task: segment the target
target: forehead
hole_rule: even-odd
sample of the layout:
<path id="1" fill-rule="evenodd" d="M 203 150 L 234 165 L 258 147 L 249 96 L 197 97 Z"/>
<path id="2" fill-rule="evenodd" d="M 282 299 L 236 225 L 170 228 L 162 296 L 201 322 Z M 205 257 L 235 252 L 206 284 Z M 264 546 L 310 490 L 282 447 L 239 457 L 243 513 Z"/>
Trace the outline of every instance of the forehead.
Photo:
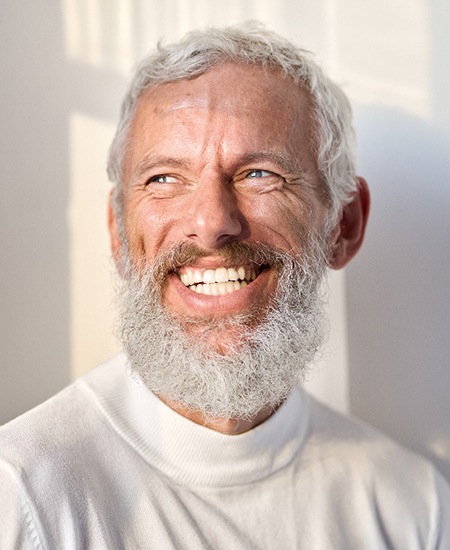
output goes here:
<path id="1" fill-rule="evenodd" d="M 188 140 L 190 149 L 196 144 L 204 157 L 209 151 L 222 150 L 225 154 L 231 150 L 241 149 L 243 153 L 251 153 L 260 150 L 267 150 L 299 157 L 299 163 L 306 153 L 311 153 L 311 99 L 308 92 L 278 70 L 240 64 L 224 63 L 195 78 L 156 85 L 143 93 L 139 100 L 130 130 L 127 160 L 128 168 L 154 147 L 163 147 L 173 152 L 177 147 L 184 149 Z"/>
<path id="2" fill-rule="evenodd" d="M 266 107 L 275 108 L 309 101 L 309 94 L 289 77 L 281 73 L 280 69 L 266 69 L 257 66 L 231 63 L 224 63 L 193 79 L 183 80 L 157 85 L 144 92 L 140 101 L 151 101 L 163 107 L 169 103 L 176 103 L 178 98 L 181 107 L 187 105 L 191 102 L 199 106 L 205 106 L 219 107 L 225 110 L 236 109 L 235 99 L 239 95 L 239 104 L 242 110 L 248 109 L 252 110 Z"/>

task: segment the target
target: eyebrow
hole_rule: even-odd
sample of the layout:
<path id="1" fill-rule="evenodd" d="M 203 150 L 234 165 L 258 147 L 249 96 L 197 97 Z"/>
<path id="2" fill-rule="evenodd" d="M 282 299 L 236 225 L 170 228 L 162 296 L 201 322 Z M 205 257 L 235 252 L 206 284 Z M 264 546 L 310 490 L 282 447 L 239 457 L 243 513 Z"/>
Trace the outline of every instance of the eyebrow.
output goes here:
<path id="1" fill-rule="evenodd" d="M 302 173 L 303 171 L 300 167 L 293 162 L 289 157 L 281 153 L 273 151 L 258 151 L 243 155 L 240 159 L 240 164 L 250 164 L 254 162 L 268 161 L 279 166 L 287 171 L 292 172 Z"/>
<path id="2" fill-rule="evenodd" d="M 301 175 L 306 172 L 291 160 L 288 156 L 278 152 L 272 151 L 255 151 L 243 155 L 235 161 L 237 165 L 249 165 L 253 163 L 257 163 L 267 161 L 280 167 L 287 171 Z M 134 180 L 138 179 L 148 170 L 156 166 L 167 166 L 179 168 L 187 168 L 190 163 L 187 159 L 161 155 L 155 155 L 149 154 L 140 161 L 133 172 L 132 179 Z"/>
<path id="3" fill-rule="evenodd" d="M 150 154 L 144 157 L 137 165 L 133 173 L 133 179 L 139 178 L 143 174 L 152 167 L 162 165 L 178 167 L 187 167 L 189 161 L 173 157 L 165 156 L 160 155 L 156 156 Z"/>

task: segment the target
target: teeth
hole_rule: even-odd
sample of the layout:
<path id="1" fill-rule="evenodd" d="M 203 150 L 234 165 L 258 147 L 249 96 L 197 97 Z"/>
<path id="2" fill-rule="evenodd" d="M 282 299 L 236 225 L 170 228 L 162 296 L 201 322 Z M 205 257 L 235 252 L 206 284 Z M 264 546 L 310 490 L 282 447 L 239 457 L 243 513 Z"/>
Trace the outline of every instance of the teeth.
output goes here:
<path id="1" fill-rule="evenodd" d="M 208 286 L 208 287 L 211 292 L 209 292 L 213 295 L 218 295 L 219 293 L 218 283 L 214 283 Z"/>
<path id="2" fill-rule="evenodd" d="M 243 266 L 236 268 L 233 267 L 229 268 L 222 267 L 215 269 L 208 269 L 202 272 L 197 269 L 194 270 L 189 268 L 185 269 L 179 277 L 185 286 L 191 286 L 200 283 L 210 284 L 219 283 L 235 282 L 239 280 L 243 281 L 244 280 L 251 281 L 257 278 L 257 274 L 254 268 L 250 268 L 246 270 Z"/>
<path id="3" fill-rule="evenodd" d="M 205 271 L 203 275 L 203 282 L 206 283 L 215 283 L 216 281 L 216 279 L 215 270 L 210 269 Z"/>
<path id="4" fill-rule="evenodd" d="M 223 295 L 234 292 L 249 285 L 244 281 L 227 281 L 229 282 L 222 283 L 202 284 L 194 285 L 188 288 L 196 292 L 207 295 Z"/>
<path id="5" fill-rule="evenodd" d="M 199 270 L 195 270 L 193 273 L 191 270 L 188 270 L 188 273 L 190 273 L 192 278 L 192 284 L 202 282 L 203 278 L 202 274 Z"/>
<path id="6" fill-rule="evenodd" d="M 218 288 L 218 292 L 220 295 L 224 295 L 228 293 L 227 284 L 228 280 L 227 282 L 221 282 L 217 283 Z"/>
<path id="7" fill-rule="evenodd" d="M 225 283 L 226 287 L 226 291 L 227 293 L 231 293 L 235 291 L 235 281 L 229 281 Z"/>
<path id="8" fill-rule="evenodd" d="M 228 273 L 228 269 L 223 267 L 215 270 L 215 280 L 219 283 L 223 283 L 228 281 L 229 279 Z"/>
<path id="9" fill-rule="evenodd" d="M 246 287 L 248 283 L 256 279 L 257 273 L 254 268 L 245 269 L 243 266 L 227 268 L 223 267 L 201 271 L 197 269 L 186 268 L 180 275 L 180 279 L 184 285 L 188 287 L 193 291 L 201 294 L 214 295 L 223 295 L 234 292 Z"/>

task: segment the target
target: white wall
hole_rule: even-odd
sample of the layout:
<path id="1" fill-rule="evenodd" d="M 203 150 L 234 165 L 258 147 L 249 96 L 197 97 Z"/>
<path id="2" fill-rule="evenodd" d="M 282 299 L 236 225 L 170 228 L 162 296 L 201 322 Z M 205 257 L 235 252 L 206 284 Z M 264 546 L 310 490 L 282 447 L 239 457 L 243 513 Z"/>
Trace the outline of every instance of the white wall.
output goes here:
<path id="1" fill-rule="evenodd" d="M 390 2 L 387 10 L 381 7 L 384 2 L 365 19 L 357 8 L 352 11 L 359 23 L 352 34 L 359 48 L 343 47 L 342 56 L 348 61 L 346 75 L 357 87 L 356 121 L 359 133 L 361 170 L 371 181 L 373 193 L 373 214 L 364 252 L 347 273 L 348 305 L 350 408 L 353 413 L 369 421 L 405 444 L 431 457 L 450 478 L 450 286 L 450 70 L 450 3 L 438 0 L 425 2 L 416 0 L 412 2 Z M 364 58 L 370 62 L 364 71 Z M 355 76 L 361 73 L 361 83 Z"/>
<path id="2" fill-rule="evenodd" d="M 449 8 L 444 0 L 364 0 L 286 0 L 275 2 L 268 0 L 107 0 L 3 0 L 0 6 L 0 50 L 2 54 L 0 222 L 0 256 L 2 260 L 0 421 L 5 421 L 41 401 L 118 348 L 110 333 L 113 314 L 104 208 L 109 187 L 104 172 L 106 152 L 117 117 L 118 106 L 134 62 L 151 49 L 158 38 L 174 39 L 193 27 L 208 24 L 228 24 L 252 18 L 260 19 L 306 48 L 316 52 L 321 63 L 343 85 L 353 101 L 360 146 L 360 172 L 368 178 L 373 194 L 373 214 L 365 248 L 346 273 L 331 278 L 332 339 L 312 385 L 313 391 L 338 409 L 348 410 L 374 424 L 412 448 L 430 456 L 450 478 L 450 376 L 448 366 L 449 271 L 448 208 L 450 202 L 448 146 L 450 140 L 449 77 Z"/>

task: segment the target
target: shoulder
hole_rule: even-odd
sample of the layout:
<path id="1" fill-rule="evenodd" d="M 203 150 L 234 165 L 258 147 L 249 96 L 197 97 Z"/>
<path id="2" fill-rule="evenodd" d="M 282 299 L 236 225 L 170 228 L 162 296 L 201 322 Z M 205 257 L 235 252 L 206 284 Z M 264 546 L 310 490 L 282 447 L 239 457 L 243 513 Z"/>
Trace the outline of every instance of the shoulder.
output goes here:
<path id="1" fill-rule="evenodd" d="M 306 451 L 311 461 L 341 464 L 361 476 L 373 476 L 390 477 L 397 479 L 405 476 L 412 477 L 414 473 L 422 477 L 431 475 L 433 468 L 429 461 L 401 445 L 375 428 L 360 420 L 353 417 L 341 414 L 310 397 L 310 429 Z"/>
<path id="2" fill-rule="evenodd" d="M 116 359 L 98 367 L 63 390 L 45 402 L 8 423 L 0 428 L 0 461 L 8 464 L 19 471 L 25 470 L 31 471 L 52 460 L 61 464 L 72 455 L 76 448 L 77 453 L 81 452 L 84 447 L 88 448 L 102 420 L 102 413 L 95 397 L 89 386 L 89 380 L 93 378 L 98 380 L 111 378 L 119 367 Z"/>
<path id="3" fill-rule="evenodd" d="M 337 460 L 344 460 L 354 467 L 358 466 L 362 471 L 365 467 L 370 471 L 374 472 L 378 471 L 386 473 L 397 469 L 403 469 L 405 465 L 415 469 L 429 471 L 430 463 L 415 453 L 407 449 L 380 431 L 359 419 L 336 412 L 310 396 L 310 408 L 311 414 L 309 440 L 312 452 L 320 454 L 322 459 L 326 460 L 333 457 Z"/>
<path id="4" fill-rule="evenodd" d="M 410 529 L 413 524 L 419 532 L 419 525 L 423 527 L 423 532 L 437 533 L 450 528 L 450 488 L 447 482 L 429 461 L 394 441 L 374 428 L 357 419 L 339 414 L 310 397 L 310 409 L 311 413 L 310 430 L 305 446 L 303 459 L 310 470 L 323 479 L 329 494 L 337 495 L 344 502 L 352 502 L 355 510 L 369 509 L 385 527 Z"/>
<path id="5" fill-rule="evenodd" d="M 90 531 L 102 534 L 94 520 L 86 511 L 92 509 L 91 492 L 96 483 L 100 485 L 110 461 L 104 459 L 112 449 L 117 435 L 102 406 L 99 397 L 103 389 L 114 384 L 122 386 L 125 378 L 123 360 L 119 357 L 95 369 L 44 403 L 0 428 L 0 534 L 0 548 L 38 547 L 59 548 L 65 537 L 75 540 Z"/>

